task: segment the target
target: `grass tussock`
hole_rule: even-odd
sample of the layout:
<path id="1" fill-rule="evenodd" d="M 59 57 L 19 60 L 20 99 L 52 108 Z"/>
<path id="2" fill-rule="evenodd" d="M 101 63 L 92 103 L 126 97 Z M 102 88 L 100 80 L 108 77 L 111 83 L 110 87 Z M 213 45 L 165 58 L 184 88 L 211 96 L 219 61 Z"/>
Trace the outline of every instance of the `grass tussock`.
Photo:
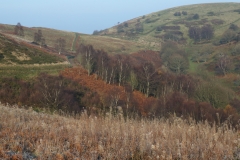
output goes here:
<path id="1" fill-rule="evenodd" d="M 15 159 L 127 159 L 131 160 L 136 159 L 240 159 L 240 137 L 239 132 L 226 125 L 212 127 L 206 122 L 197 123 L 193 121 L 189 123 L 177 117 L 169 119 L 151 120 L 139 120 L 129 119 L 125 120 L 119 117 L 107 117 L 103 118 L 99 117 L 91 116 L 90 117 L 83 113 L 79 116 L 74 118 L 70 116 L 62 116 L 55 114 L 51 115 L 43 113 L 38 113 L 31 110 L 26 110 L 13 107 L 6 107 L 0 104 L 0 157 L 6 159 L 10 158 Z"/>

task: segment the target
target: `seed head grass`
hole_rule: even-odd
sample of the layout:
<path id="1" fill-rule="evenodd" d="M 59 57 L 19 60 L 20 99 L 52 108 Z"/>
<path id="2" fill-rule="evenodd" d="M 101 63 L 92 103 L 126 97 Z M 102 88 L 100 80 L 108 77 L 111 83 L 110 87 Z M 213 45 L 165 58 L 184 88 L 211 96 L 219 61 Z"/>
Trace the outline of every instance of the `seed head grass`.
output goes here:
<path id="1" fill-rule="evenodd" d="M 196 122 L 193 120 L 186 121 L 178 117 L 174 117 L 167 119 L 157 119 L 153 120 L 143 119 L 139 120 L 127 118 L 108 116 L 104 117 L 90 116 L 84 113 L 74 116 L 67 114 L 56 114 L 38 113 L 30 109 L 21 109 L 17 107 L 0 105 L 0 157 L 6 159 L 98 159 L 130 159 L 134 160 L 141 159 L 230 159 L 240 159 L 240 136 L 238 131 L 226 124 L 219 126 L 207 124 L 209 122 Z"/>

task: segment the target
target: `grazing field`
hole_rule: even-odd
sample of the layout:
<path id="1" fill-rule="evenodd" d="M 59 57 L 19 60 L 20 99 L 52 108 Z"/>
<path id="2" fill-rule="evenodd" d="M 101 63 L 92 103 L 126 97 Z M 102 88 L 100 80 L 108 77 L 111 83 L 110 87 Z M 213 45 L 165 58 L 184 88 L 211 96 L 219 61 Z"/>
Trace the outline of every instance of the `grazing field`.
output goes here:
<path id="1" fill-rule="evenodd" d="M 168 119 L 157 119 L 153 120 L 124 118 L 120 115 L 116 117 L 107 116 L 103 117 L 88 116 L 84 112 L 74 117 L 64 113 L 51 115 L 46 113 L 38 113 L 29 109 L 27 110 L 14 107 L 0 105 L 0 157 L 6 159 L 75 159 L 147 159 L 236 159 L 240 159 L 240 133 L 229 126 L 227 122 L 220 126 L 215 125 L 211 126 L 206 122 L 201 122 L 197 123 L 193 120 L 186 121 L 176 117 Z"/>

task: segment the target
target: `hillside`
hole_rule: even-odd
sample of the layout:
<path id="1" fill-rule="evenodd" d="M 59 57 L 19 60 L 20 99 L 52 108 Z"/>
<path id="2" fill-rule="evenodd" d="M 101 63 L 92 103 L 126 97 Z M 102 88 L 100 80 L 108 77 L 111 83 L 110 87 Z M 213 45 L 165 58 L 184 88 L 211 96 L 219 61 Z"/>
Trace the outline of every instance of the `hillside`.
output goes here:
<path id="1" fill-rule="evenodd" d="M 17 39 L 15 39 L 8 35 L 2 34 L 0 32 L 0 77 L 10 77 L 14 76 L 20 78 L 29 78 L 38 74 L 42 72 L 54 73 L 55 74 L 57 73 L 68 66 L 68 63 L 65 57 L 61 56 L 58 55 L 43 48 L 39 48 L 39 46 L 36 46 L 24 41 Z"/>
<path id="2" fill-rule="evenodd" d="M 11 35 L 15 38 L 19 39 L 26 40 L 31 43 L 34 39 L 34 33 L 38 31 L 39 30 L 41 30 L 44 38 L 45 38 L 46 44 L 51 47 L 55 47 L 56 40 L 59 38 L 64 38 L 66 41 L 66 50 L 69 52 L 74 52 L 76 51 L 79 44 L 90 44 L 95 46 L 95 48 L 100 50 L 103 49 L 109 53 L 110 54 L 118 54 L 116 53 L 128 54 L 132 52 L 135 52 L 139 50 L 144 49 L 144 46 L 136 42 L 115 38 L 104 36 L 96 36 L 78 33 L 73 32 L 63 31 L 48 28 L 36 27 L 31 28 L 25 27 L 24 28 L 24 37 L 18 37 L 13 35 L 15 26 L 12 25 L 0 24 L 0 32 L 2 32 Z"/>
<path id="3" fill-rule="evenodd" d="M 177 7 L 156 12 L 129 20 L 119 24 L 111 28 L 94 33 L 100 35 L 104 35 L 137 41 L 142 44 L 148 45 L 150 48 L 158 50 L 161 46 L 161 42 L 163 42 L 167 39 L 178 41 L 185 44 L 189 44 L 192 43 L 189 38 L 188 33 L 188 26 L 201 26 L 206 24 L 210 24 L 214 27 L 215 37 L 216 38 L 222 35 L 223 32 L 228 28 L 230 24 L 235 24 L 240 26 L 240 22 L 239 13 L 240 3 L 215 3 L 213 4 L 200 4 L 185 6 Z M 198 14 L 198 16 L 195 15 Z"/>
<path id="4" fill-rule="evenodd" d="M 95 35 L 101 35 L 134 41 L 146 46 L 150 50 L 160 51 L 160 56 L 163 62 L 163 66 L 176 73 L 176 66 L 183 67 L 181 72 L 187 74 L 204 76 L 202 73 L 204 72 L 213 79 L 217 76 L 217 80 L 224 86 L 228 87 L 239 93 L 239 78 L 240 42 L 240 3 L 214 3 L 210 4 L 200 4 L 176 7 L 141 16 L 121 23 L 111 28 L 100 31 L 95 31 Z"/>
<path id="5" fill-rule="evenodd" d="M 53 63 L 57 63 L 65 61 L 63 57 L 60 57 L 51 53 L 45 51 L 45 50 L 35 47 L 32 45 L 27 43 L 16 41 L 2 34 L 0 34 L 0 47 L 1 45 L 0 54 L 1 59 L 0 57 L 1 66 L 4 65 L 11 65 L 30 64 L 36 64 Z"/>

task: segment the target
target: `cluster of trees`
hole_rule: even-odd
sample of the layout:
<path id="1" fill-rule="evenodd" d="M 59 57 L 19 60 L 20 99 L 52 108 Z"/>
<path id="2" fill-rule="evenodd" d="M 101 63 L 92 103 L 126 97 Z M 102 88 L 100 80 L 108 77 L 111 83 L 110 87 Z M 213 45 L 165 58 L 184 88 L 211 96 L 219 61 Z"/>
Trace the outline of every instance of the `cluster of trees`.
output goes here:
<path id="1" fill-rule="evenodd" d="M 184 50 L 178 47 L 178 46 L 175 42 L 169 41 L 164 44 L 163 45 L 161 51 L 161 57 L 163 61 L 165 66 L 167 67 L 172 71 L 178 74 L 186 73 L 186 72 L 189 67 L 188 58 Z"/>
<path id="2" fill-rule="evenodd" d="M 213 27 L 209 24 L 207 24 L 201 27 L 197 26 L 193 26 L 189 27 L 188 34 L 189 32 L 189 37 L 195 41 L 196 42 L 204 40 L 210 40 L 214 35 L 214 31 Z"/>
<path id="3" fill-rule="evenodd" d="M 187 118 L 192 117 L 197 120 L 207 120 L 210 122 L 217 121 L 224 122 L 230 115 L 235 126 L 239 118 L 238 112 L 239 108 L 238 99 L 232 99 L 227 102 L 226 99 L 230 97 L 227 91 L 218 87 L 213 82 L 213 86 L 209 88 L 210 85 L 204 83 L 200 83 L 197 79 L 188 75 L 179 75 L 163 72 L 161 74 L 161 78 L 154 82 L 156 88 L 155 92 L 159 95 L 152 95 L 149 97 L 143 96 L 136 88 L 132 92 L 132 87 L 128 85 L 120 86 L 117 84 L 112 84 L 110 85 L 105 83 L 100 79 L 97 80 L 94 75 L 95 74 L 88 76 L 87 72 L 78 68 L 70 68 L 63 72 L 63 76 L 72 79 L 80 84 L 87 86 L 98 93 L 89 95 L 88 103 L 88 107 L 86 107 L 90 112 L 95 111 L 93 113 L 105 111 L 110 112 L 114 114 L 118 112 L 118 107 L 122 108 L 125 116 L 134 113 L 138 113 L 142 116 L 152 117 L 153 116 L 162 116 L 167 117 L 175 113 L 177 116 L 181 116 Z M 216 106 L 220 106 L 220 108 L 215 108 Z M 149 91 L 153 93 L 153 89 Z M 198 97 L 198 100 L 193 100 Z M 217 95 L 223 96 L 221 98 Z"/>
<path id="4" fill-rule="evenodd" d="M 101 50 L 96 50 L 90 45 L 85 46 L 81 45 L 78 51 L 78 60 L 83 67 L 87 70 L 88 76 L 95 74 L 97 79 L 101 79 L 107 84 L 112 84 L 120 86 L 127 86 L 129 85 L 132 91 L 136 90 L 142 92 L 147 97 L 164 98 L 168 93 L 177 92 L 184 93 L 189 98 L 198 99 L 198 101 L 207 102 L 216 107 L 224 107 L 229 103 L 230 99 L 218 98 L 224 94 L 220 92 L 229 93 L 224 91 L 219 91 L 218 93 L 214 94 L 206 90 L 205 84 L 201 82 L 201 87 L 196 88 L 198 80 L 190 76 L 186 76 L 185 74 L 189 66 L 186 53 L 173 42 L 168 42 L 163 45 L 160 56 L 157 52 L 149 51 L 144 51 L 128 55 L 109 55 L 105 52 Z M 228 72 L 229 62 L 227 56 L 222 56 L 217 63 L 220 70 L 224 75 Z M 211 54 L 211 48 L 200 51 L 207 54 Z M 214 91 L 217 91 L 219 87 L 215 87 Z M 210 94 L 211 95 L 206 95 L 205 91 Z M 224 99 L 224 102 L 220 101 Z M 223 97 L 228 97 L 224 95 Z"/>
<path id="5" fill-rule="evenodd" d="M 87 88 L 61 76 L 53 76 L 42 73 L 37 77 L 30 81 L 26 81 L 16 78 L 4 78 L 0 80 L 0 99 L 2 103 L 17 104 L 20 106 L 25 106 L 42 109 L 44 108 L 48 108 L 52 111 L 60 109 L 64 111 L 73 111 L 78 112 L 82 110 L 83 106 L 86 106 L 82 102 L 82 98 L 84 101 L 84 94 L 88 94 L 91 92 Z"/>

